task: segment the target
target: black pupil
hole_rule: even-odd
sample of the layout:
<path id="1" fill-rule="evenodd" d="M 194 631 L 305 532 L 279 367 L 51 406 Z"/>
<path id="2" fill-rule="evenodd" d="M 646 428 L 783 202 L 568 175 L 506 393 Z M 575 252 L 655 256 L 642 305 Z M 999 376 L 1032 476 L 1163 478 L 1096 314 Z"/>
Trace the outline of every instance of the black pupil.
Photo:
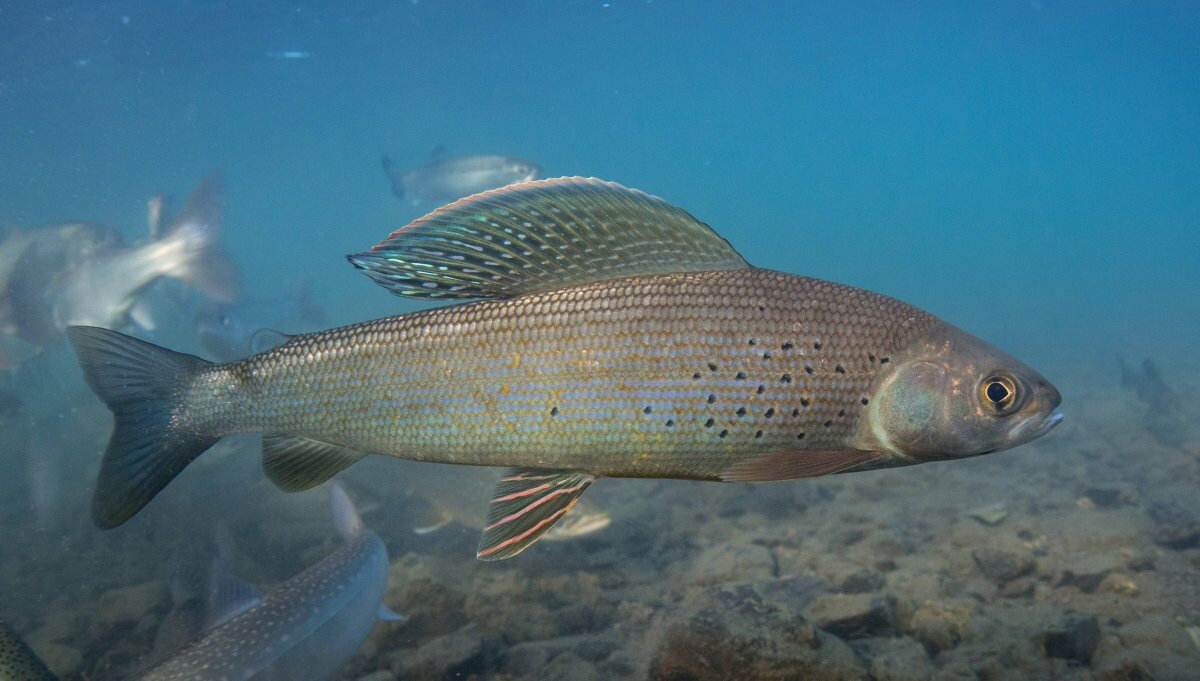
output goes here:
<path id="1" fill-rule="evenodd" d="M 1008 396 L 1009 392 L 1007 388 L 1000 382 L 991 382 L 987 387 L 985 392 L 988 399 L 994 403 L 1000 403 Z"/>

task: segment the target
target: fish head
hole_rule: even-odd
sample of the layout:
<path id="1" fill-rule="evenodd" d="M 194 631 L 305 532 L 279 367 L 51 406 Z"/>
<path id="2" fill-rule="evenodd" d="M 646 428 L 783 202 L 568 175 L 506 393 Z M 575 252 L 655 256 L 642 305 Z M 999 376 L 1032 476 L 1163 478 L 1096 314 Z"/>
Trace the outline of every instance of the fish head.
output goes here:
<path id="1" fill-rule="evenodd" d="M 938 324 L 902 353 L 888 358 L 891 368 L 881 372 L 875 383 L 862 436 L 866 448 L 878 448 L 917 462 L 974 456 L 1011 448 L 1042 436 L 1063 420 L 1057 408 L 1062 400 L 1059 391 L 1034 369 L 985 342 L 947 324 Z"/>

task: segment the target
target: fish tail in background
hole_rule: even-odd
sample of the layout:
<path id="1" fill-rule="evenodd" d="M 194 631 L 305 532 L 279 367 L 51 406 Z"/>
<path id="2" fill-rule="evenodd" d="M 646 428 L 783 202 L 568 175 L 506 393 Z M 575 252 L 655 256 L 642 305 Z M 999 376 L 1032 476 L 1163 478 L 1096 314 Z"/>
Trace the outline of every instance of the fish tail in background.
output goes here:
<path id="1" fill-rule="evenodd" d="M 330 500 L 334 524 L 338 533 L 343 539 L 350 540 L 364 532 L 364 526 L 358 513 L 353 503 L 341 485 L 335 482 L 330 486 Z"/>
<path id="2" fill-rule="evenodd" d="M 0 679 L 7 681 L 58 681 L 58 677 L 53 674 L 31 648 L 14 632 L 4 623 L 0 621 Z"/>
<path id="3" fill-rule="evenodd" d="M 404 198 L 405 190 L 401 171 L 390 157 L 383 155 L 381 161 L 383 169 L 391 181 L 393 193 L 399 198 Z"/>
<path id="4" fill-rule="evenodd" d="M 219 436 L 201 435 L 181 430 L 174 417 L 182 403 L 184 393 L 193 376 L 211 363 L 197 357 L 168 350 L 107 329 L 92 327 L 73 326 L 66 329 L 69 339 L 76 352 L 87 383 L 114 414 L 115 426 L 103 457 L 93 500 L 93 520 L 102 528 L 116 527 L 134 515 L 173 479 L 188 463 L 218 440 Z"/>
<path id="5" fill-rule="evenodd" d="M 219 175 L 213 173 L 201 181 L 176 219 L 161 241 L 175 246 L 173 257 L 164 274 L 183 280 L 215 299 L 228 302 L 237 298 L 240 288 L 240 277 L 234 261 L 218 244 L 223 221 L 223 205 Z"/>

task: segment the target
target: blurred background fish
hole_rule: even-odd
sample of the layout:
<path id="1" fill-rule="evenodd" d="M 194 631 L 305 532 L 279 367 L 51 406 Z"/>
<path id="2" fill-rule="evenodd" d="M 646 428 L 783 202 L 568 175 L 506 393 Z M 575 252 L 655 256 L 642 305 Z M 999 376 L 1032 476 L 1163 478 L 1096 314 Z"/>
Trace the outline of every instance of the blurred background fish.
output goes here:
<path id="1" fill-rule="evenodd" d="M 382 157 L 382 167 L 391 181 L 393 193 L 398 197 L 416 202 L 425 201 L 446 202 L 505 185 L 537 179 L 543 170 L 539 164 L 516 157 L 500 155 L 449 155 L 439 146 L 432 152 L 430 160 L 424 164 L 413 168 L 402 168 L 386 155 Z"/>
<path id="2" fill-rule="evenodd" d="M 167 657 L 132 677 L 143 681 L 243 679 L 320 680 L 330 676 L 357 650 L 377 620 L 402 621 L 408 619 L 391 611 L 381 602 L 387 585 L 388 553 L 379 537 L 364 526 L 347 494 L 336 484 L 329 489 L 335 527 L 345 542 L 344 546 L 263 596 L 253 587 L 235 578 L 220 560 L 213 563 L 209 576 L 208 602 L 201 605 L 190 596 L 175 609 L 186 611 L 180 631 L 204 618 L 209 626 Z M 36 655 L 13 631 L 0 623 L 0 678 L 4 681 L 42 681 L 56 679 Z"/>
<path id="3" fill-rule="evenodd" d="M 96 222 L 67 222 L 26 230 L 12 228 L 0 244 L 0 368 L 12 369 L 60 341 L 62 329 L 71 324 L 88 323 L 116 329 L 133 325 L 152 330 L 157 324 L 143 301 L 152 284 L 164 278 L 176 279 L 216 301 L 232 301 L 238 293 L 240 276 L 232 260 L 219 245 L 223 210 L 219 177 L 214 173 L 200 183 L 183 209 L 165 229 L 161 228 L 165 200 L 157 195 L 147 203 L 148 240 L 127 246 L 120 232 Z"/>
<path id="4" fill-rule="evenodd" d="M 154 329 L 154 320 L 138 313 L 136 305 L 140 297 L 151 284 L 164 277 L 178 279 L 217 300 L 231 301 L 237 296 L 239 275 L 231 260 L 220 248 L 218 243 L 223 217 L 219 177 L 214 173 L 202 181 L 180 213 L 161 237 L 129 248 L 112 248 L 98 253 L 78 266 L 64 271 L 57 280 L 49 297 L 56 322 L 60 327 L 75 324 L 92 324 L 117 329 L 134 323 L 143 328 Z"/>
<path id="5" fill-rule="evenodd" d="M 324 312 L 311 296 L 311 283 L 304 280 L 281 295 L 273 297 L 248 297 L 237 301 L 225 302 L 213 300 L 206 302 L 199 307 L 194 318 L 194 330 L 207 357 L 223 361 L 238 359 L 262 350 L 289 334 L 320 327 L 326 320 Z"/>

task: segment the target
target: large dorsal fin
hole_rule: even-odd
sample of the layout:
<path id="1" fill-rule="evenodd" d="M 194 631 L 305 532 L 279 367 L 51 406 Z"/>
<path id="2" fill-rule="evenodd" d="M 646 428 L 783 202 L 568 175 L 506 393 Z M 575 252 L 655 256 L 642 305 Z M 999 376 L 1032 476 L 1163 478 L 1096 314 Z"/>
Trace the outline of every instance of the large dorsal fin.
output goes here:
<path id="1" fill-rule="evenodd" d="M 722 238 L 688 213 L 646 193 L 593 178 L 573 177 L 533 181 L 485 192 L 451 203 L 401 228 L 367 252 L 348 256 L 349 261 L 394 294 L 422 298 L 503 298 L 619 277 L 676 272 L 746 268 L 749 264 Z"/>

